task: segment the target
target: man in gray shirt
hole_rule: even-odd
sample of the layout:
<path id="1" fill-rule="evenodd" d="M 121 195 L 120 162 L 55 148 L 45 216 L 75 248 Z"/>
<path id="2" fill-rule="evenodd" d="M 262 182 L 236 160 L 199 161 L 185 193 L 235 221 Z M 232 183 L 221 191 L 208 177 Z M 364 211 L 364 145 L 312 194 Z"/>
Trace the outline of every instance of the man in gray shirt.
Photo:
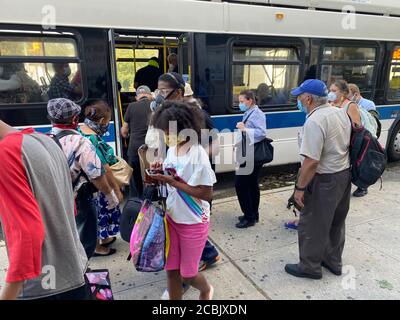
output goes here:
<path id="1" fill-rule="evenodd" d="M 80 241 L 74 217 L 74 197 L 70 173 L 66 158 L 62 151 L 51 138 L 36 132 L 32 128 L 18 131 L 0 121 L 0 150 L 2 150 L 2 160 L 0 164 L 0 217 L 4 231 L 9 262 L 6 283 L 0 295 L 0 299 L 23 299 L 72 300 L 91 299 L 90 287 L 85 282 L 84 275 L 88 261 L 83 247 Z"/>
<path id="2" fill-rule="evenodd" d="M 345 239 L 345 220 L 349 209 L 351 185 L 349 150 L 351 131 L 351 123 L 345 110 L 333 107 L 327 104 L 327 87 L 321 80 L 309 79 L 293 90 L 292 94 L 297 97 L 299 109 L 307 113 L 306 121 L 301 132 L 300 156 L 302 157 L 302 164 L 298 181 L 295 187 L 295 200 L 302 209 L 298 229 L 300 262 L 296 264 L 289 264 L 285 265 L 285 271 L 294 276 L 315 279 L 322 279 L 321 265 L 336 275 L 341 275 L 342 264 L 341 260 Z"/>

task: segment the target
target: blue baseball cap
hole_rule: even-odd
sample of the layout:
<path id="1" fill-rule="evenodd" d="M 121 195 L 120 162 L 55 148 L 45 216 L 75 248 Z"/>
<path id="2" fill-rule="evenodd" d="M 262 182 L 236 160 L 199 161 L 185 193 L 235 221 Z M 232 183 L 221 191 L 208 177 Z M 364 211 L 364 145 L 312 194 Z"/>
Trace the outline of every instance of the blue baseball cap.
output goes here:
<path id="1" fill-rule="evenodd" d="M 328 91 L 327 87 L 323 81 L 316 79 L 309 79 L 305 81 L 299 86 L 300 87 L 294 88 L 290 93 L 294 96 L 298 96 L 304 93 L 307 93 L 322 97 L 324 97 L 328 95 Z"/>

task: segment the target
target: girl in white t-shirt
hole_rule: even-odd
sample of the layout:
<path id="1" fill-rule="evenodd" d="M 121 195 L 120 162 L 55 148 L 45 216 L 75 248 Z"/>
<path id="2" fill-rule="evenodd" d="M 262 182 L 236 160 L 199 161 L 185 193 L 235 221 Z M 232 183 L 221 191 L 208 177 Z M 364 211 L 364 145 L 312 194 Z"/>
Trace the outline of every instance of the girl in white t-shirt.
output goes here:
<path id="1" fill-rule="evenodd" d="M 204 128 L 204 116 L 200 109 L 178 102 L 174 101 L 165 103 L 153 114 L 152 121 L 153 126 L 165 132 L 165 141 L 169 148 L 164 163 L 156 162 L 152 164 L 152 170 L 163 170 L 163 174 L 151 175 L 154 179 L 167 184 L 168 194 L 166 203 L 168 228 L 170 236 L 170 247 L 166 265 L 168 280 L 168 289 L 171 300 L 182 299 L 182 281 L 198 289 L 200 293 L 200 300 L 211 300 L 214 288 L 208 283 L 203 275 L 198 273 L 198 267 L 203 249 L 208 236 L 210 213 L 210 206 L 208 201 L 212 199 L 213 188 L 216 178 L 211 166 L 206 152 L 199 142 L 201 129 Z"/>

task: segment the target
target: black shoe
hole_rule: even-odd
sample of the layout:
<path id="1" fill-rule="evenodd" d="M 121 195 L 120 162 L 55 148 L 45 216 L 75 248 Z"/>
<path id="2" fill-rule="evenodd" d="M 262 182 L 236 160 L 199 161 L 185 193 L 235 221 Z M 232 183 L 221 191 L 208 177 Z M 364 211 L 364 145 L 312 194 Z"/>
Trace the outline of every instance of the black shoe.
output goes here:
<path id="1" fill-rule="evenodd" d="M 335 275 L 337 276 L 341 276 L 342 275 L 342 271 L 340 270 L 336 270 L 331 267 L 324 262 L 323 263 L 322 261 L 321 266 L 325 268 Z"/>
<path id="2" fill-rule="evenodd" d="M 368 190 L 366 189 L 358 188 L 356 189 L 358 190 L 354 191 L 353 196 L 356 197 L 362 197 L 368 194 Z"/>
<path id="3" fill-rule="evenodd" d="M 307 273 L 300 270 L 298 264 L 286 264 L 285 267 L 285 271 L 290 274 L 297 277 L 307 278 L 314 279 L 320 279 L 322 278 L 322 274 L 320 275 Z"/>
<path id="4" fill-rule="evenodd" d="M 243 216 L 238 216 L 238 219 L 241 223 L 245 218 L 244 214 Z M 257 217 L 255 220 L 256 224 L 257 223 L 259 222 L 259 218 Z"/>
<path id="5" fill-rule="evenodd" d="M 235 227 L 240 228 L 247 228 L 255 225 L 255 222 L 251 222 L 245 219 L 243 219 L 235 225 L 237 226 Z"/>

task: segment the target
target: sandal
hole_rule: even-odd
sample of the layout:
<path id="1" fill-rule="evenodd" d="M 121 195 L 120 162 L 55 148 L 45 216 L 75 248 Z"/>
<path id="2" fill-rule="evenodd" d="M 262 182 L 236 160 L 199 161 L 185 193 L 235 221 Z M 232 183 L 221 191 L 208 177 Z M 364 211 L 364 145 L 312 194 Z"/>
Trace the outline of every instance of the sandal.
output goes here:
<path id="1" fill-rule="evenodd" d="M 101 246 L 106 247 L 108 247 L 116 241 L 118 239 L 115 237 L 113 237 L 111 241 L 107 243 L 103 244 L 101 244 Z"/>
<path id="2" fill-rule="evenodd" d="M 93 256 L 94 257 L 100 257 L 109 256 L 114 254 L 118 251 L 116 249 L 110 248 L 108 253 L 97 253 L 95 252 Z"/>

